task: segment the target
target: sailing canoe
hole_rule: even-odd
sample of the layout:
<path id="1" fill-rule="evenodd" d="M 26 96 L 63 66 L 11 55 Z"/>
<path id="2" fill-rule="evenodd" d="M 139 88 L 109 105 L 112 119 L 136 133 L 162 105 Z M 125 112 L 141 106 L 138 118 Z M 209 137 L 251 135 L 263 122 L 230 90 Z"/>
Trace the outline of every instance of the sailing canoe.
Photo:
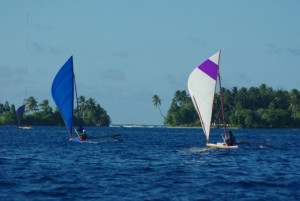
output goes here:
<path id="1" fill-rule="evenodd" d="M 19 128 L 24 129 L 32 129 L 32 127 L 25 126 L 21 126 L 22 124 L 22 120 L 25 109 L 25 105 L 23 105 L 19 107 L 16 112 L 17 116 L 17 117 Z"/>
<path id="2" fill-rule="evenodd" d="M 212 118 L 213 106 L 216 88 L 217 80 L 218 75 L 219 77 L 219 71 L 220 51 L 219 51 L 209 58 L 193 70 L 188 79 L 188 89 L 194 106 L 197 112 L 200 119 L 203 131 L 206 137 L 207 142 L 206 146 L 217 148 L 237 148 L 237 146 L 227 146 L 226 143 L 219 143 L 215 144 L 209 143 L 209 139 L 211 130 L 211 122 Z"/>

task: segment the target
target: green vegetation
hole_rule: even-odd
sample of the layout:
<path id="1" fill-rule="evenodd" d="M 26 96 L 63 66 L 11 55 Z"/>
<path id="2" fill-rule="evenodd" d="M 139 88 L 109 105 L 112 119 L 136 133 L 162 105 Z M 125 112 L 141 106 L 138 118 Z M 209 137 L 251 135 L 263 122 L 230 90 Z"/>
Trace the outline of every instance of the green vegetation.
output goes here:
<path id="1" fill-rule="evenodd" d="M 158 95 L 154 95 L 152 101 L 153 105 L 157 107 L 159 109 L 160 113 L 161 114 L 164 119 L 165 117 L 162 113 L 160 108 L 161 102 L 161 100 L 159 96 Z"/>
<path id="2" fill-rule="evenodd" d="M 49 105 L 49 100 L 44 100 L 39 105 L 37 101 L 34 97 L 30 97 L 24 100 L 24 103 L 26 107 L 25 112 L 26 114 L 23 115 L 22 125 L 28 125 L 32 126 L 36 125 L 53 126 L 58 126 L 65 125 L 59 110 L 56 106 L 54 113 L 52 109 Z M 109 126 L 111 120 L 106 111 L 98 104 L 97 105 L 95 99 L 89 98 L 87 101 L 84 96 L 80 96 L 78 100 L 80 111 L 80 118 L 83 125 L 90 126 Z M 0 124 L 5 125 L 17 125 L 16 108 L 12 103 L 11 107 L 7 101 L 3 104 L 0 103 Z M 78 112 L 76 108 L 74 108 L 74 117 L 73 121 L 74 125 L 78 125 L 79 121 L 78 116 Z"/>
<path id="3" fill-rule="evenodd" d="M 224 106 L 225 122 L 230 126 L 240 128 L 300 128 L 300 91 L 294 89 L 289 92 L 284 90 L 274 90 L 270 87 L 267 87 L 264 83 L 259 87 L 252 87 L 248 89 L 244 87 L 240 89 L 235 87 L 230 90 L 222 88 L 222 94 Z M 201 126 L 197 113 L 193 106 L 192 100 L 187 94 L 185 90 L 181 91 L 177 90 L 175 94 L 167 115 L 164 121 L 164 125 L 175 126 Z M 214 101 L 214 105 L 212 123 L 215 127 L 221 126 L 222 122 L 222 114 L 220 102 L 220 95 L 216 94 Z"/>

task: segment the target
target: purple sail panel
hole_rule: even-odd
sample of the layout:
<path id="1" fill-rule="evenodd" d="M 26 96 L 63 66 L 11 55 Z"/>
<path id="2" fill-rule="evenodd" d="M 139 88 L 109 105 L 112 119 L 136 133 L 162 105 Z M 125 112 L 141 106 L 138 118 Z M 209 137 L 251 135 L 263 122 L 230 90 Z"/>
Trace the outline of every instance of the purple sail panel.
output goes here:
<path id="1" fill-rule="evenodd" d="M 218 65 L 211 61 L 211 60 L 208 59 L 200 65 L 199 64 L 198 68 L 213 79 L 216 80 L 217 77 Z"/>

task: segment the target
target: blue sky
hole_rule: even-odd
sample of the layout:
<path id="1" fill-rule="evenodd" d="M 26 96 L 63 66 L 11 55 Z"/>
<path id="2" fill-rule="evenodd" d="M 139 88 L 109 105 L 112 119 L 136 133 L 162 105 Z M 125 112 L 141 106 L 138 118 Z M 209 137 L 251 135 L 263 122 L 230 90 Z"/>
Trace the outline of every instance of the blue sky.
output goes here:
<path id="1" fill-rule="evenodd" d="M 60 67 L 73 55 L 78 94 L 89 98 L 93 98 L 110 114 L 113 124 L 163 124 L 163 119 L 158 111 L 152 104 L 152 98 L 156 93 L 162 100 L 161 111 L 166 114 L 176 90 L 187 90 L 187 79 L 192 70 L 209 57 L 221 49 L 220 69 L 224 88 L 260 86 L 263 82 L 270 87 L 287 90 L 300 89 L 300 11 L 300 0 L 254 0 L 250 1 L 236 0 L 188 0 L 184 1 L 174 0 L 88 0 L 53 0 L 49 1 L 37 0 L 1 0 L 0 5 L 0 94 L 0 103 L 8 102 L 18 107 L 26 97 L 26 85 L 28 89 L 28 97 L 33 96 L 40 102 L 45 99 L 49 99 L 51 107 L 55 107 L 51 94 L 51 84 Z M 26 61 L 28 61 L 28 71 L 26 74 Z M 28 52 L 26 47 L 27 35 L 28 37 Z M 29 14 L 29 23 L 27 24 L 27 14 Z"/>

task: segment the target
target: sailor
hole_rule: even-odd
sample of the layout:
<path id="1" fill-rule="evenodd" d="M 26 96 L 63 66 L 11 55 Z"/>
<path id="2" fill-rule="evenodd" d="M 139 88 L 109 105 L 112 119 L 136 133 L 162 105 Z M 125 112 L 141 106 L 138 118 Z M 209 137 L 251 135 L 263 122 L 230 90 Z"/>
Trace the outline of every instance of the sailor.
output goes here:
<path id="1" fill-rule="evenodd" d="M 226 135 L 225 138 L 225 142 L 227 145 L 228 146 L 233 146 L 236 142 L 235 136 L 233 135 L 232 131 L 229 131 L 229 135 Z"/>
<path id="2" fill-rule="evenodd" d="M 86 130 L 83 130 L 81 134 L 79 134 L 81 138 L 81 141 L 83 141 L 87 140 L 87 135 Z"/>

